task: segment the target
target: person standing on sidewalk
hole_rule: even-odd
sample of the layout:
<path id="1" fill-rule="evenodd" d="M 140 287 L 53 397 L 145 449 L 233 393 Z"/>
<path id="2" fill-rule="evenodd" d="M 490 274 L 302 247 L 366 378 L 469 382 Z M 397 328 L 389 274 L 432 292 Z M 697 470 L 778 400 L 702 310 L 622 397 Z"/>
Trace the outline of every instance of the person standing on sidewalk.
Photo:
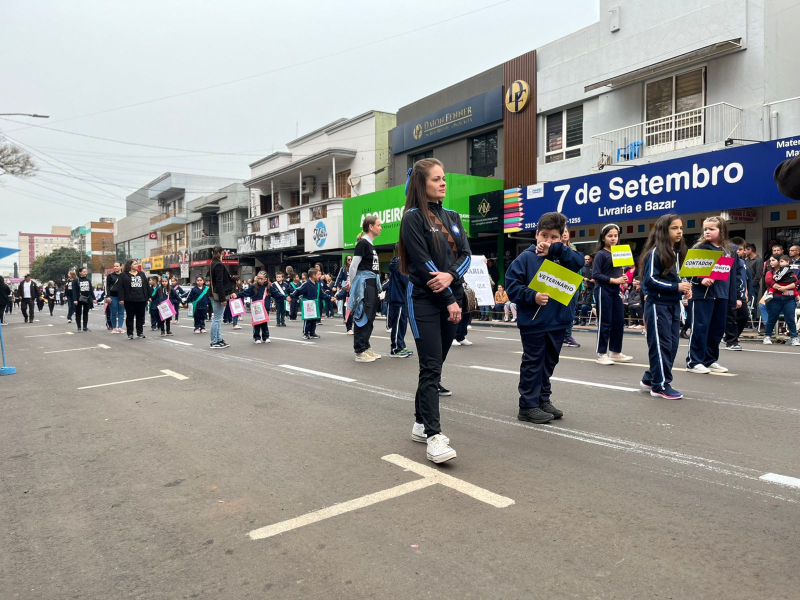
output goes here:
<path id="1" fill-rule="evenodd" d="M 229 347 L 222 337 L 221 332 L 221 322 L 229 300 L 236 297 L 233 292 L 233 281 L 227 268 L 221 261 L 222 247 L 218 245 L 212 249 L 212 262 L 210 266 L 211 300 L 213 312 L 213 317 L 210 332 L 210 347 L 216 349 L 223 349 Z"/>
<path id="2" fill-rule="evenodd" d="M 400 226 L 399 258 L 401 272 L 409 276 L 407 298 L 410 324 L 416 342 L 419 361 L 419 374 L 415 400 L 415 420 L 411 434 L 414 441 L 427 443 L 426 457 L 434 463 L 441 463 L 456 458 L 456 451 L 449 446 L 450 440 L 441 432 L 439 402 L 442 368 L 456 334 L 456 329 L 462 315 L 463 277 L 472 262 L 470 248 L 459 213 L 442 208 L 442 202 L 447 194 L 443 164 L 438 159 L 423 159 L 416 162 L 407 175 L 405 211 Z"/>
<path id="3" fill-rule="evenodd" d="M 368 215 L 363 219 L 362 230 L 358 237 L 348 275 L 349 283 L 346 287 L 350 294 L 347 307 L 351 310 L 354 327 L 354 349 L 356 362 L 373 362 L 382 356 L 371 349 L 370 340 L 376 315 L 380 301 L 378 296 L 381 285 L 379 257 L 374 247 L 374 239 L 381 233 L 382 227 L 380 220 L 374 215 Z"/>
<path id="4" fill-rule="evenodd" d="M 4 278 L 0 275 L 0 324 L 5 324 L 5 315 L 8 304 L 11 302 L 11 291 L 9 286 L 5 282 Z"/>
<path id="5" fill-rule="evenodd" d="M 75 318 L 78 332 L 88 332 L 88 315 L 95 302 L 94 291 L 91 282 L 88 278 L 88 269 L 84 267 L 80 269 L 78 279 L 73 284 L 73 303 L 76 311 Z M 81 328 L 81 319 L 84 325 Z"/>

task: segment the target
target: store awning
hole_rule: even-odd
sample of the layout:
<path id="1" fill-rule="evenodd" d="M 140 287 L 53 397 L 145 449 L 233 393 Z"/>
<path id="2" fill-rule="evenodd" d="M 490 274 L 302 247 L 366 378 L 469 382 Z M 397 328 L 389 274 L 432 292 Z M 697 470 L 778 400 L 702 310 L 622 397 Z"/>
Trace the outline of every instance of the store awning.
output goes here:
<path id="1" fill-rule="evenodd" d="M 587 92 L 604 87 L 618 88 L 650 78 L 656 75 L 704 61 L 710 58 L 737 51 L 743 49 L 742 38 L 735 38 L 706 46 L 693 51 L 670 58 L 639 69 L 634 70 L 584 87 L 584 91 Z"/>

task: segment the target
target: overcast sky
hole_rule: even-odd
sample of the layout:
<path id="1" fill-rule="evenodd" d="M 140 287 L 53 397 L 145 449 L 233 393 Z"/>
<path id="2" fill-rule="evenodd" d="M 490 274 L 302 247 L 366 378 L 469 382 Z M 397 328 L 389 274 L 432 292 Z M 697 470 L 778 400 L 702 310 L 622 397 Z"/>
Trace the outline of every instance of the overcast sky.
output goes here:
<path id="1" fill-rule="evenodd" d="M 0 113 L 27 112 L 51 115 L 49 120 L 9 117 L 26 125 L 0 120 L 0 134 L 26 145 L 36 157 L 41 172 L 28 182 L 0 176 L 0 246 L 16 247 L 18 232 L 49 232 L 52 225 L 78 226 L 101 217 L 124 217 L 124 197 L 166 171 L 197 173 L 246 179 L 250 174 L 247 165 L 296 137 L 341 117 L 351 117 L 371 109 L 394 112 L 400 107 L 597 21 L 600 0 L 437 0 L 263 1 L 144 0 L 115 2 L 3 0 L 0 33 L 6 59 L 0 62 Z M 179 150 L 167 150 L 111 142 L 28 126 L 51 127 L 75 133 Z M 15 258 L 0 260 L 0 270 L 10 269 Z"/>

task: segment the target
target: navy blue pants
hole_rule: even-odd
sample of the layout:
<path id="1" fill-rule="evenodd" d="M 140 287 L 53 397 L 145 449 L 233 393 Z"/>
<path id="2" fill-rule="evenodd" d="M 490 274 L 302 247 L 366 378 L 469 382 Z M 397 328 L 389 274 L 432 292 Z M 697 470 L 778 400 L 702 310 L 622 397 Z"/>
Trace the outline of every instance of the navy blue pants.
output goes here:
<path id="1" fill-rule="evenodd" d="M 678 351 L 680 338 L 680 318 L 681 310 L 679 301 L 668 305 L 656 304 L 646 300 L 644 316 L 649 360 L 649 368 L 641 378 L 644 383 L 652 385 L 654 390 L 661 391 L 673 381 L 672 368 Z"/>
<path id="2" fill-rule="evenodd" d="M 276 312 L 277 326 L 285 325 L 286 314 L 285 301 L 284 299 L 277 299 L 276 302 Z"/>
<path id="3" fill-rule="evenodd" d="M 195 308 L 193 313 L 194 325 L 194 329 L 200 330 L 205 328 L 205 324 L 207 313 L 206 309 L 201 309 Z"/>
<path id="4" fill-rule="evenodd" d="M 408 319 L 405 305 L 396 305 L 390 304 L 387 318 L 391 328 L 391 353 L 394 354 L 406 348 L 404 339 L 407 329 Z"/>
<path id="5" fill-rule="evenodd" d="M 523 351 L 520 369 L 519 394 L 519 405 L 521 409 L 538 407 L 540 403 L 550 401 L 551 391 L 550 379 L 559 360 L 560 353 L 566 334 L 566 330 L 539 332 L 521 332 Z"/>
<path id="6" fill-rule="evenodd" d="M 707 367 L 719 359 L 719 346 L 725 331 L 728 309 L 728 298 L 703 300 L 699 299 L 690 301 L 690 309 L 692 313 L 692 327 L 689 345 L 689 352 L 686 363 L 688 369 L 698 364 L 702 364 Z"/>
<path id="7" fill-rule="evenodd" d="M 267 322 L 257 325 L 253 325 L 253 339 L 256 340 L 261 339 L 262 341 L 269 338 L 269 330 L 268 323 Z"/>
<path id="8" fill-rule="evenodd" d="M 595 292 L 598 320 L 597 347 L 596 351 L 598 355 L 610 353 L 621 353 L 622 347 L 624 324 L 624 309 L 619 286 L 596 286 Z"/>
<path id="9" fill-rule="evenodd" d="M 320 319 L 311 319 L 303 321 L 303 334 L 309 336 L 316 335 L 316 326 Z"/>

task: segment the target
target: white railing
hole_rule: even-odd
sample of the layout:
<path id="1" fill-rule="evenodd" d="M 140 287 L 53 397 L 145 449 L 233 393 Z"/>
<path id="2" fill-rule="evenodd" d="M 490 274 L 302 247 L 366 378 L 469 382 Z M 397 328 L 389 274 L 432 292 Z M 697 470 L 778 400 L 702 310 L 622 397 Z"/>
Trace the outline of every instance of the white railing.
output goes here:
<path id="1" fill-rule="evenodd" d="M 592 136 L 595 160 L 598 166 L 615 164 L 662 153 L 700 145 L 722 142 L 729 138 L 742 137 L 743 125 L 743 110 L 727 103 L 719 103 L 698 108 Z"/>

